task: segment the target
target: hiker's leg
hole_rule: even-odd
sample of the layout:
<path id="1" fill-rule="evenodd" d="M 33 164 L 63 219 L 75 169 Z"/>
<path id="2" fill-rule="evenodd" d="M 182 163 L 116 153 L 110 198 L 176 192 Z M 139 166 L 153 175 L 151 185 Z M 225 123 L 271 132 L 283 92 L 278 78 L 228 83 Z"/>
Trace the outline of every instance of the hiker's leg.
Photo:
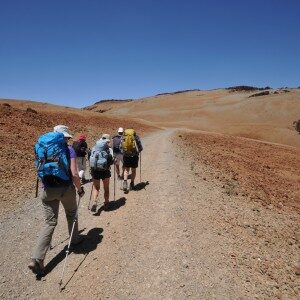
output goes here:
<path id="1" fill-rule="evenodd" d="M 121 177 L 125 178 L 124 177 L 124 171 L 125 171 L 123 159 L 123 155 L 121 153 L 120 155 L 120 160 L 122 163 L 122 172 Z"/>
<path id="2" fill-rule="evenodd" d="M 96 179 L 93 179 L 93 183 L 92 198 L 95 202 L 97 198 L 99 193 L 100 187 L 100 180 Z"/>
<path id="3" fill-rule="evenodd" d="M 134 184 L 134 182 L 136 175 L 136 168 L 138 167 L 139 157 L 137 154 L 136 156 L 132 157 L 132 159 L 131 164 L 132 162 L 131 168 L 132 166 L 131 171 L 132 169 L 131 174 L 131 183 Z"/>
<path id="4" fill-rule="evenodd" d="M 87 180 L 85 179 L 86 165 L 86 157 L 82 157 L 82 170 L 83 172 L 82 177 L 83 181 Z"/>
<path id="5" fill-rule="evenodd" d="M 120 176 L 120 161 L 118 153 L 115 157 L 115 167 L 117 176 Z"/>
<path id="6" fill-rule="evenodd" d="M 50 246 L 53 233 L 55 228 L 57 224 L 58 213 L 59 209 L 59 200 L 54 198 L 55 192 L 53 188 L 51 189 L 46 189 L 43 193 L 41 198 L 43 206 L 45 218 L 45 223 L 40 233 L 32 258 L 39 261 L 43 261 L 46 255 L 47 250 Z"/>
<path id="7" fill-rule="evenodd" d="M 109 201 L 109 184 L 110 178 L 107 178 L 103 179 L 104 195 L 105 203 L 106 205 Z"/>
<path id="8" fill-rule="evenodd" d="M 81 157 L 76 157 L 76 161 L 78 170 L 78 173 L 81 174 L 80 172 L 82 169 L 82 162 Z"/>
<path id="9" fill-rule="evenodd" d="M 129 167 L 125 167 L 124 170 L 124 180 L 127 180 L 128 178 L 129 173 L 130 169 Z"/>
<path id="10" fill-rule="evenodd" d="M 131 170 L 131 182 L 134 182 L 136 175 L 136 168 L 131 168 L 132 172 Z"/>
<path id="11" fill-rule="evenodd" d="M 118 164 L 114 165 L 116 166 L 116 172 L 117 176 L 120 176 L 120 165 Z"/>
<path id="12" fill-rule="evenodd" d="M 129 167 L 125 167 L 124 170 L 124 174 L 123 189 L 125 191 L 127 191 L 128 187 L 128 183 L 127 182 L 130 168 Z"/>
<path id="13" fill-rule="evenodd" d="M 76 214 L 77 208 L 76 195 L 76 191 L 74 185 L 69 186 L 65 188 L 65 189 L 60 199 L 62 203 L 65 210 L 66 218 L 67 218 L 69 234 L 71 234 L 72 228 Z M 78 220 L 76 220 L 73 233 L 72 241 L 76 241 L 78 237 Z"/>
<path id="14" fill-rule="evenodd" d="M 124 179 L 124 174 L 125 170 L 124 166 L 122 166 L 122 172 L 121 177 L 123 177 Z"/>

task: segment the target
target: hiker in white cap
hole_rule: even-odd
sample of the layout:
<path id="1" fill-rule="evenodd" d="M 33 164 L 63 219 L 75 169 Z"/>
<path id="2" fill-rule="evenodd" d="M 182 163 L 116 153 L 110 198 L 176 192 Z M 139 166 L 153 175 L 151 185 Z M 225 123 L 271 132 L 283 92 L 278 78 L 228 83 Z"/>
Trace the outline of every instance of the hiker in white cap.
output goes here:
<path id="1" fill-rule="evenodd" d="M 124 169 L 122 165 L 122 173 L 120 170 L 120 163 L 121 161 L 123 166 L 123 154 L 121 151 L 120 146 L 124 130 L 121 126 L 118 130 L 118 134 L 113 137 L 113 151 L 115 164 L 116 168 L 116 172 L 119 180 L 122 180 L 124 175 Z"/>
<path id="2" fill-rule="evenodd" d="M 49 248 L 54 230 L 57 224 L 60 201 L 64 208 L 68 224 L 69 234 L 71 234 L 74 219 L 77 211 L 76 194 L 76 189 L 79 196 L 81 197 L 85 194 L 80 182 L 76 161 L 76 154 L 73 148 L 67 144 L 69 140 L 72 136 L 69 132 L 69 128 L 64 125 L 58 125 L 54 127 L 54 132 L 47 133 L 41 136 L 35 146 L 35 150 L 38 175 L 42 181 L 44 190 L 41 196 L 45 217 L 43 229 L 41 231 L 30 263 L 28 266 L 35 274 L 42 275 L 44 272 L 44 259 Z M 72 246 L 79 244 L 83 238 L 78 232 L 78 222 L 76 221 L 71 242 Z M 43 160 L 43 163 L 38 163 Z"/>
<path id="3" fill-rule="evenodd" d="M 92 193 L 92 198 L 95 203 L 92 208 L 92 212 L 96 210 L 97 203 L 97 199 L 100 189 L 100 181 L 102 180 L 103 184 L 104 194 L 104 209 L 107 210 L 109 203 L 109 183 L 111 175 L 110 167 L 113 163 L 113 152 L 109 145 L 110 143 L 110 134 L 103 134 L 101 138 L 97 141 L 91 152 L 90 160 L 91 174 L 93 180 Z"/>

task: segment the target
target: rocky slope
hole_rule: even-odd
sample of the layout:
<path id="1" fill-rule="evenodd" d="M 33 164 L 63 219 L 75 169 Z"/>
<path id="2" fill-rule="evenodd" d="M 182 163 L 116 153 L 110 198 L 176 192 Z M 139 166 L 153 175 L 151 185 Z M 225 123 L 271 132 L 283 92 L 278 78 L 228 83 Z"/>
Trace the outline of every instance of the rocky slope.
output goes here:
<path id="1" fill-rule="evenodd" d="M 84 112 L 80 110 L 63 108 L 49 105 L 49 111 L 45 106 L 41 109 L 33 103 L 28 103 L 24 108 L 24 102 L 19 104 L 12 101 L 10 105 L 7 101 L 0 103 L 0 137 L 2 142 L 0 144 L 0 170 L 1 176 L 0 197 L 0 214 L 10 210 L 22 203 L 22 199 L 30 196 L 33 197 L 35 189 L 35 181 L 34 153 L 33 148 L 39 135 L 48 131 L 52 131 L 54 126 L 58 124 L 66 124 L 69 128 L 75 139 L 81 131 L 87 135 L 87 141 L 90 146 L 104 133 L 115 134 L 118 127 L 128 125 L 133 126 L 140 135 L 155 129 L 153 127 L 131 120 L 120 119 L 120 118 L 100 116 L 96 113 Z"/>

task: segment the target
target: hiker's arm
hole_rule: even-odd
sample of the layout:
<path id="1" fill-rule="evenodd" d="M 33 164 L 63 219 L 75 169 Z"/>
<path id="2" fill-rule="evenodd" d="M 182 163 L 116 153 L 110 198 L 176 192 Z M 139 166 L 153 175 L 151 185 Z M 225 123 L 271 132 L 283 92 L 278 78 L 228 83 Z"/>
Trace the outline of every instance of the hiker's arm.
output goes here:
<path id="1" fill-rule="evenodd" d="M 79 177 L 77 165 L 76 160 L 76 158 L 71 158 L 71 166 L 72 180 L 78 191 L 82 190 L 81 189 L 80 177 Z"/>
<path id="2" fill-rule="evenodd" d="M 114 156 L 112 148 L 109 148 L 108 165 L 109 164 L 110 165 L 114 164 Z"/>

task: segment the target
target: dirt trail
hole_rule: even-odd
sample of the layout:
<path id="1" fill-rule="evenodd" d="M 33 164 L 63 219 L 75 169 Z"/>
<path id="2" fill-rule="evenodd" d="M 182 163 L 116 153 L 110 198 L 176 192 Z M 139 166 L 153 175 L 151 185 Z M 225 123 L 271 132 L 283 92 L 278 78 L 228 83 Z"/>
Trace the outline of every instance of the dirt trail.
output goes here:
<path id="1" fill-rule="evenodd" d="M 86 185 L 86 193 L 80 205 L 79 226 L 87 237 L 82 246 L 70 255 L 64 279 L 65 289 L 60 293 L 58 284 L 62 268 L 67 235 L 65 218 L 62 210 L 53 240 L 53 249 L 49 251 L 46 260 L 49 272 L 46 277 L 38 281 L 27 269 L 27 263 L 42 223 L 41 206 L 38 200 L 26 202 L 22 208 L 1 219 L 0 230 L 2 249 L 0 256 L 0 298 L 35 298 L 135 299 L 183 299 L 189 297 L 193 299 L 236 299 L 273 298 L 278 295 L 279 290 L 293 298 L 299 290 L 288 284 L 279 285 L 278 281 L 262 274 L 258 276 L 249 265 L 250 260 L 255 265 L 260 256 L 251 251 L 252 241 L 246 238 L 257 239 L 252 234 L 250 220 L 264 223 L 276 217 L 281 225 L 275 225 L 275 231 L 281 226 L 290 226 L 292 232 L 298 217 L 282 214 L 276 216 L 267 209 L 238 198 L 230 199 L 215 183 L 196 179 L 191 175 L 190 164 L 185 161 L 176 147 L 172 129 L 152 133 L 143 140 L 144 148 L 142 160 L 142 183 L 138 185 L 140 190 L 124 195 L 117 181 L 116 200 L 111 211 L 107 212 L 100 210 L 93 215 L 87 209 L 91 183 Z M 287 265 L 291 257 L 296 260 L 298 246 L 284 247 L 278 255 L 280 259 L 286 255 Z M 242 225 L 237 229 L 227 224 L 232 218 Z M 113 180 L 111 180 L 111 200 L 113 197 Z M 262 256 L 267 254 L 259 249 Z M 243 224 L 250 224 L 244 228 Z"/>

